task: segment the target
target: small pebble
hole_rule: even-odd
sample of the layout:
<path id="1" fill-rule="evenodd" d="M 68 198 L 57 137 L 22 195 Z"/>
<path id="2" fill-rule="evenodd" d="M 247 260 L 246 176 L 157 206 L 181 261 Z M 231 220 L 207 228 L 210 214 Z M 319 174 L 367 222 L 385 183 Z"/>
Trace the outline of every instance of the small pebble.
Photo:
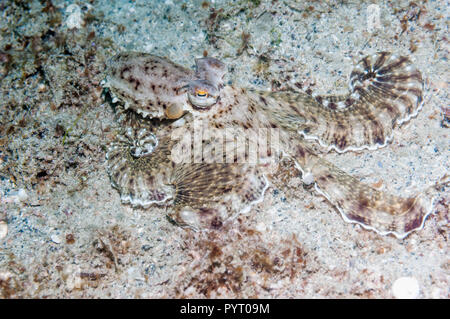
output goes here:
<path id="1" fill-rule="evenodd" d="M 28 199 L 28 195 L 25 189 L 19 189 L 18 192 L 17 196 L 18 196 L 19 201 L 23 202 L 27 200 Z"/>
<path id="2" fill-rule="evenodd" d="M 75 239 L 73 234 L 67 234 L 66 237 L 66 242 L 67 244 L 71 244 L 75 243 Z"/>
<path id="3" fill-rule="evenodd" d="M 52 234 L 50 238 L 52 242 L 57 243 L 55 244 L 60 244 L 62 241 L 60 236 L 56 234 Z"/>
<path id="4" fill-rule="evenodd" d="M 308 172 L 309 173 L 305 173 L 303 177 L 303 183 L 306 185 L 312 185 L 310 184 L 314 183 L 314 175 Z"/>
<path id="5" fill-rule="evenodd" d="M 261 222 L 257 224 L 255 228 L 258 231 L 262 233 L 266 231 L 267 229 L 266 225 L 264 224 L 266 223 Z"/>
<path id="6" fill-rule="evenodd" d="M 0 240 L 6 237 L 8 230 L 8 226 L 6 222 L 4 221 L 0 221 Z"/>
<path id="7" fill-rule="evenodd" d="M 43 93 L 43 92 L 47 91 L 47 86 L 44 84 L 42 83 L 38 85 L 38 91 L 39 93 Z"/>
<path id="8" fill-rule="evenodd" d="M 400 299 L 413 299 L 418 298 L 419 294 L 419 284 L 417 280 L 413 277 L 402 277 L 397 279 L 394 283 L 392 287 L 392 292 L 395 298 Z"/>
<path id="9" fill-rule="evenodd" d="M 66 9 L 66 13 L 71 15 L 67 16 L 66 22 L 65 22 L 68 28 L 68 29 L 72 29 L 76 28 L 80 29 L 84 24 L 80 7 L 79 6 L 75 4 L 70 4 Z"/>
<path id="10" fill-rule="evenodd" d="M 7 272 L 3 271 L 1 272 L 0 273 L 0 281 L 4 281 L 5 282 L 9 280 L 9 278 L 13 277 L 12 276 L 12 274 L 10 272 L 6 271 Z"/>
<path id="11" fill-rule="evenodd" d="M 22 189 L 17 190 L 19 191 L 13 191 L 8 195 L 4 196 L 1 198 L 1 202 L 8 203 L 14 203 L 18 204 L 18 203 L 26 201 L 28 198 L 28 196 L 26 190 Z"/>

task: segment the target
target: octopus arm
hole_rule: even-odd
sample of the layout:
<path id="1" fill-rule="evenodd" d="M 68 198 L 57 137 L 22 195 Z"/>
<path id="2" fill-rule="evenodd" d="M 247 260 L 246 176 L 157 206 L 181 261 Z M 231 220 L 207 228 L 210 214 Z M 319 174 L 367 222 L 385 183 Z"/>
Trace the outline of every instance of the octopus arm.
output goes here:
<path id="1" fill-rule="evenodd" d="M 316 156 L 303 147 L 299 146 L 296 162 L 304 177 L 312 175 L 311 183 L 314 183 L 315 190 L 326 198 L 340 213 L 345 221 L 358 224 L 367 229 L 373 230 L 383 235 L 392 234 L 398 238 L 404 238 L 413 231 L 421 229 L 427 217 L 433 212 L 434 200 L 424 193 L 411 197 L 400 197 L 375 189 L 353 177 L 327 161 Z"/>
<path id="2" fill-rule="evenodd" d="M 355 67 L 350 76 L 350 93 L 342 96 L 320 96 L 312 93 L 284 92 L 269 93 L 266 99 L 273 99 L 267 109 L 274 119 L 278 121 L 281 126 L 297 131 L 307 139 L 315 140 L 324 147 L 339 152 L 352 151 L 366 149 L 370 150 L 385 146 L 392 139 L 393 129 L 417 115 L 423 104 L 422 90 L 423 84 L 421 73 L 415 68 L 407 57 L 397 56 L 387 52 L 381 52 L 362 59 Z M 297 118 L 296 122 L 292 120 Z"/>

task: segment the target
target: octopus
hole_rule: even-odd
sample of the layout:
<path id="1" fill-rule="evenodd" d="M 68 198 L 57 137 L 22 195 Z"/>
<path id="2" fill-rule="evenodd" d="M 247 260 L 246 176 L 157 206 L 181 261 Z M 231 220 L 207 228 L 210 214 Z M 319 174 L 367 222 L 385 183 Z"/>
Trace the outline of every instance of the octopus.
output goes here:
<path id="1" fill-rule="evenodd" d="M 342 153 L 372 150 L 385 146 L 391 141 L 394 130 L 418 114 L 423 104 L 423 81 L 421 73 L 408 58 L 387 52 L 379 52 L 365 57 L 356 64 L 350 75 L 348 94 L 324 96 L 293 89 L 273 92 L 242 88 L 225 84 L 226 65 L 218 59 L 208 57 L 196 59 L 196 69 L 192 70 L 164 58 L 147 53 L 123 52 L 109 59 L 103 84 L 116 110 L 121 130 L 106 152 L 107 170 L 114 188 L 118 190 L 123 203 L 142 208 L 153 206 L 166 207 L 170 219 L 179 225 L 198 229 L 220 229 L 227 221 L 254 210 L 254 205 L 262 201 L 281 160 L 286 159 L 294 163 L 293 167 L 302 179 L 301 186 L 309 185 L 339 211 L 346 222 L 355 223 L 384 235 L 391 234 L 401 239 L 414 231 L 422 228 L 428 215 L 433 212 L 433 199 L 423 193 L 407 198 L 378 190 L 364 183 L 322 158 L 318 150 Z"/>

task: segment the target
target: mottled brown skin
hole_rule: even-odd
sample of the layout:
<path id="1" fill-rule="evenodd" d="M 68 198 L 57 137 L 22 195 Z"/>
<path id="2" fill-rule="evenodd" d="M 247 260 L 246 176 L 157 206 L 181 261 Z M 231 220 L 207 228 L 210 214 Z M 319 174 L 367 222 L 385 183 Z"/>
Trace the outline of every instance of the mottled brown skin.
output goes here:
<path id="1" fill-rule="evenodd" d="M 220 129 L 233 128 L 255 133 L 260 128 L 278 129 L 281 148 L 276 152 L 270 151 L 262 157 L 278 159 L 283 156 L 292 158 L 304 177 L 312 175 L 315 189 L 339 210 L 345 220 L 385 234 L 391 233 L 400 238 L 421 227 L 432 208 L 432 201 L 421 195 L 414 198 L 401 198 L 371 188 L 316 155 L 307 140 L 315 140 L 327 149 L 342 152 L 351 150 L 372 149 L 386 145 L 391 137 L 393 129 L 417 114 L 422 102 L 422 77 L 406 57 L 397 57 L 383 51 L 365 58 L 358 63 L 350 77 L 351 92 L 347 95 L 323 97 L 301 92 L 261 92 L 223 85 L 224 64 L 214 59 L 197 59 L 197 72 L 190 71 L 167 60 L 147 54 L 125 53 L 113 58 L 107 73 L 108 85 L 111 93 L 133 110 L 153 118 L 165 119 L 172 118 L 165 113 L 168 105 L 175 105 L 183 110 L 184 116 L 176 122 L 153 124 L 152 128 L 160 142 L 154 152 L 141 158 L 135 158 L 127 153 L 130 147 L 123 143 L 119 153 L 115 147 L 108 153 L 109 171 L 114 186 L 118 188 L 125 202 L 130 202 L 134 205 L 165 204 L 173 207 L 171 215 L 177 222 L 197 228 L 219 228 L 229 218 L 249 209 L 255 203 L 261 200 L 268 185 L 267 177 L 277 164 L 253 164 L 236 162 L 231 164 L 216 163 L 176 164 L 168 153 L 174 145 L 169 136 L 177 127 L 192 132 L 200 120 L 209 128 Z M 183 88 L 203 80 L 219 92 L 213 103 L 196 107 L 195 100 L 189 99 Z M 204 149 L 211 150 L 217 146 L 214 138 L 203 142 Z M 142 118 L 139 125 L 152 126 Z M 158 197 L 152 191 L 164 194 Z"/>
<path id="2" fill-rule="evenodd" d="M 167 118 L 165 111 L 168 108 L 173 108 L 184 103 L 185 95 L 181 90 L 183 86 L 187 85 L 189 80 L 195 77 L 195 72 L 173 63 L 166 59 L 147 54 L 135 52 L 128 52 L 117 55 L 108 62 L 107 82 L 112 94 L 118 97 L 120 100 L 125 102 L 125 108 L 129 107 L 133 110 L 151 118 Z"/>

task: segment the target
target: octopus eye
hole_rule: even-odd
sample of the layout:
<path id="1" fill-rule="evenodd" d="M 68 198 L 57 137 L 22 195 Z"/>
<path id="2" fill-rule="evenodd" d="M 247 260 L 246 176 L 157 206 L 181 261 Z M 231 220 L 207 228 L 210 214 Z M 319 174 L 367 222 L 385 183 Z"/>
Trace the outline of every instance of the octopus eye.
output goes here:
<path id="1" fill-rule="evenodd" d="M 205 80 L 195 80 L 190 82 L 188 86 L 188 96 L 189 100 L 194 107 L 200 109 L 208 109 L 217 102 L 218 98 L 218 89 L 213 85 L 209 82 Z"/>
<path id="2" fill-rule="evenodd" d="M 197 97 L 203 97 L 207 98 L 208 96 L 208 92 L 206 90 L 198 89 L 197 89 L 195 93 Z"/>

